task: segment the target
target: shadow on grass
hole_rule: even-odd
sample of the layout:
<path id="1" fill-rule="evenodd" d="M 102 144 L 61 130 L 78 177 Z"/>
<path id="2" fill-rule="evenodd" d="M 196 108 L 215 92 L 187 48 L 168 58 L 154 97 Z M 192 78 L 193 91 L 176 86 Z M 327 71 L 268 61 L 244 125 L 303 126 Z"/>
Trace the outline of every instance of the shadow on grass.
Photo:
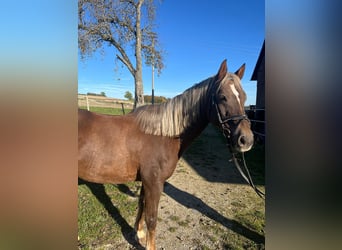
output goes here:
<path id="1" fill-rule="evenodd" d="M 217 128 L 210 124 L 202 133 L 190 146 L 183 155 L 183 159 L 201 176 L 209 182 L 229 183 L 240 184 L 248 184 L 241 176 L 233 162 L 231 161 L 232 157 L 226 144 L 226 141 L 221 132 Z M 247 165 L 251 174 L 254 184 L 259 185 L 265 185 L 265 150 L 263 145 L 259 145 L 255 143 L 251 151 L 244 153 Z"/>
<path id="2" fill-rule="evenodd" d="M 170 183 L 166 182 L 164 186 L 164 192 L 170 197 L 182 205 L 188 208 L 197 210 L 204 215 L 231 230 L 253 241 L 258 244 L 265 244 L 265 237 L 250 229 L 244 226 L 235 220 L 229 219 L 223 216 L 215 210 L 206 204 L 200 199 L 188 193 L 177 188 Z"/>
<path id="3" fill-rule="evenodd" d="M 188 208 L 197 210 L 204 215 L 231 230 L 253 241 L 258 244 L 265 244 L 265 237 L 250 229 L 244 226 L 235 220 L 229 219 L 223 216 L 200 199 L 188 193 L 177 188 L 166 181 L 164 188 L 164 193 L 182 205 Z M 87 182 L 81 179 L 78 179 L 78 185 L 82 185 L 84 184 L 90 189 L 92 193 L 104 207 L 108 213 L 121 228 L 122 233 L 127 242 L 137 250 L 145 249 L 135 239 L 135 234 L 134 230 L 121 215 L 119 210 L 113 205 L 110 198 L 106 192 L 103 184 L 99 184 Z M 120 190 L 129 195 L 134 196 L 134 193 L 125 185 L 120 185 Z"/>
<path id="4" fill-rule="evenodd" d="M 92 183 L 83 180 L 79 178 L 78 181 L 78 185 L 85 184 L 91 191 L 93 195 L 94 195 L 107 211 L 108 213 L 115 221 L 121 228 L 121 231 L 126 241 L 138 250 L 144 249 L 139 243 L 139 242 L 135 240 L 135 233 L 134 228 L 132 228 L 122 216 L 119 211 L 112 203 L 110 198 L 106 192 L 103 184 Z M 135 196 L 134 194 L 127 186 L 122 184 L 118 186 L 119 190 L 131 196 Z"/>

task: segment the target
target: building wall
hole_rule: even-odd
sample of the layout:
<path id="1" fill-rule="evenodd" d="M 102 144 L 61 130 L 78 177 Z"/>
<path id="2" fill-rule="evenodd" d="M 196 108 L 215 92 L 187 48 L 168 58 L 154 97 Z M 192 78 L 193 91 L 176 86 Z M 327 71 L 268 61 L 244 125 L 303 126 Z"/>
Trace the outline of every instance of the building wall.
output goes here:
<path id="1" fill-rule="evenodd" d="M 258 70 L 257 79 L 257 91 L 256 104 L 256 108 L 259 109 L 264 109 L 265 107 L 265 56 L 263 56 Z"/>
<path id="2" fill-rule="evenodd" d="M 251 80 L 257 81 L 256 84 L 257 84 L 256 103 L 254 107 L 247 113 L 249 118 L 251 119 L 251 127 L 253 132 L 255 136 L 256 141 L 263 143 L 265 142 L 265 42 L 264 42 L 257 61 Z"/>

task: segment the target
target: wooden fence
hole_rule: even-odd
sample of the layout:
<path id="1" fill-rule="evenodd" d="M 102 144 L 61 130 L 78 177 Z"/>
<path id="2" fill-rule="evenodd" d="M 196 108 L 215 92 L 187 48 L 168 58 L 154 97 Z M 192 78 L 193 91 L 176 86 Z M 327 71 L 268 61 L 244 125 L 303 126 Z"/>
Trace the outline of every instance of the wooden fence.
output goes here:
<path id="1" fill-rule="evenodd" d="M 252 105 L 246 108 L 246 113 L 251 122 L 251 128 L 255 136 L 256 141 L 260 143 L 265 143 L 265 124 L 266 126 L 265 119 L 265 109 L 259 109 Z"/>
<path id="2" fill-rule="evenodd" d="M 79 108 L 80 106 L 87 107 L 89 110 L 89 107 L 103 107 L 110 108 L 129 109 L 133 109 L 133 103 L 125 100 L 100 96 L 78 94 L 78 104 Z"/>

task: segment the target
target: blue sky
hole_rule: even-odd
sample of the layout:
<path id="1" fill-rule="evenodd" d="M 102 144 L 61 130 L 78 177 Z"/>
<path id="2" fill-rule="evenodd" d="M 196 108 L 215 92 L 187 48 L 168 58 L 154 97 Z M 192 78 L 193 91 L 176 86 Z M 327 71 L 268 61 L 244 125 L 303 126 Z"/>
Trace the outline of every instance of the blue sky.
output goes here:
<path id="1" fill-rule="evenodd" d="M 164 61 L 165 67 L 159 77 L 155 72 L 155 94 L 171 98 L 197 83 L 216 73 L 222 61 L 227 58 L 228 71 L 235 72 L 242 64 L 246 62 L 246 70 L 242 83 L 248 97 L 246 105 L 255 104 L 256 94 L 256 81 L 250 81 L 265 35 L 265 8 L 264 1 L 257 0 L 237 1 L 219 0 L 177 1 L 165 0 L 157 4 L 157 10 L 155 22 L 160 44 L 165 52 Z M 93 92 L 98 93 L 104 91 L 108 97 L 124 98 L 124 94 L 127 90 L 134 93 L 134 80 L 130 73 L 120 64 L 114 62 L 115 51 L 110 48 L 105 48 L 105 54 L 97 53 L 83 61 L 79 59 L 78 72 L 78 89 L 79 93 Z M 143 72 L 144 94 L 151 94 L 151 82 L 152 76 L 151 67 L 144 67 Z"/>

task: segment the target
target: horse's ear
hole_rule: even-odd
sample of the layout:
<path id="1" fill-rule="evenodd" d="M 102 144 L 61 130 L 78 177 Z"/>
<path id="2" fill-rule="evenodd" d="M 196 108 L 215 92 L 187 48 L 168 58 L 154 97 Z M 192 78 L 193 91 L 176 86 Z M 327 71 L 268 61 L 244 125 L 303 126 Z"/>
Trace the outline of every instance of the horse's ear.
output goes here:
<path id="1" fill-rule="evenodd" d="M 227 60 L 225 59 L 221 64 L 218 72 L 216 76 L 216 81 L 220 81 L 226 76 L 227 70 Z"/>
<path id="2" fill-rule="evenodd" d="M 245 63 L 235 72 L 235 73 L 241 80 L 243 76 L 245 71 Z"/>

